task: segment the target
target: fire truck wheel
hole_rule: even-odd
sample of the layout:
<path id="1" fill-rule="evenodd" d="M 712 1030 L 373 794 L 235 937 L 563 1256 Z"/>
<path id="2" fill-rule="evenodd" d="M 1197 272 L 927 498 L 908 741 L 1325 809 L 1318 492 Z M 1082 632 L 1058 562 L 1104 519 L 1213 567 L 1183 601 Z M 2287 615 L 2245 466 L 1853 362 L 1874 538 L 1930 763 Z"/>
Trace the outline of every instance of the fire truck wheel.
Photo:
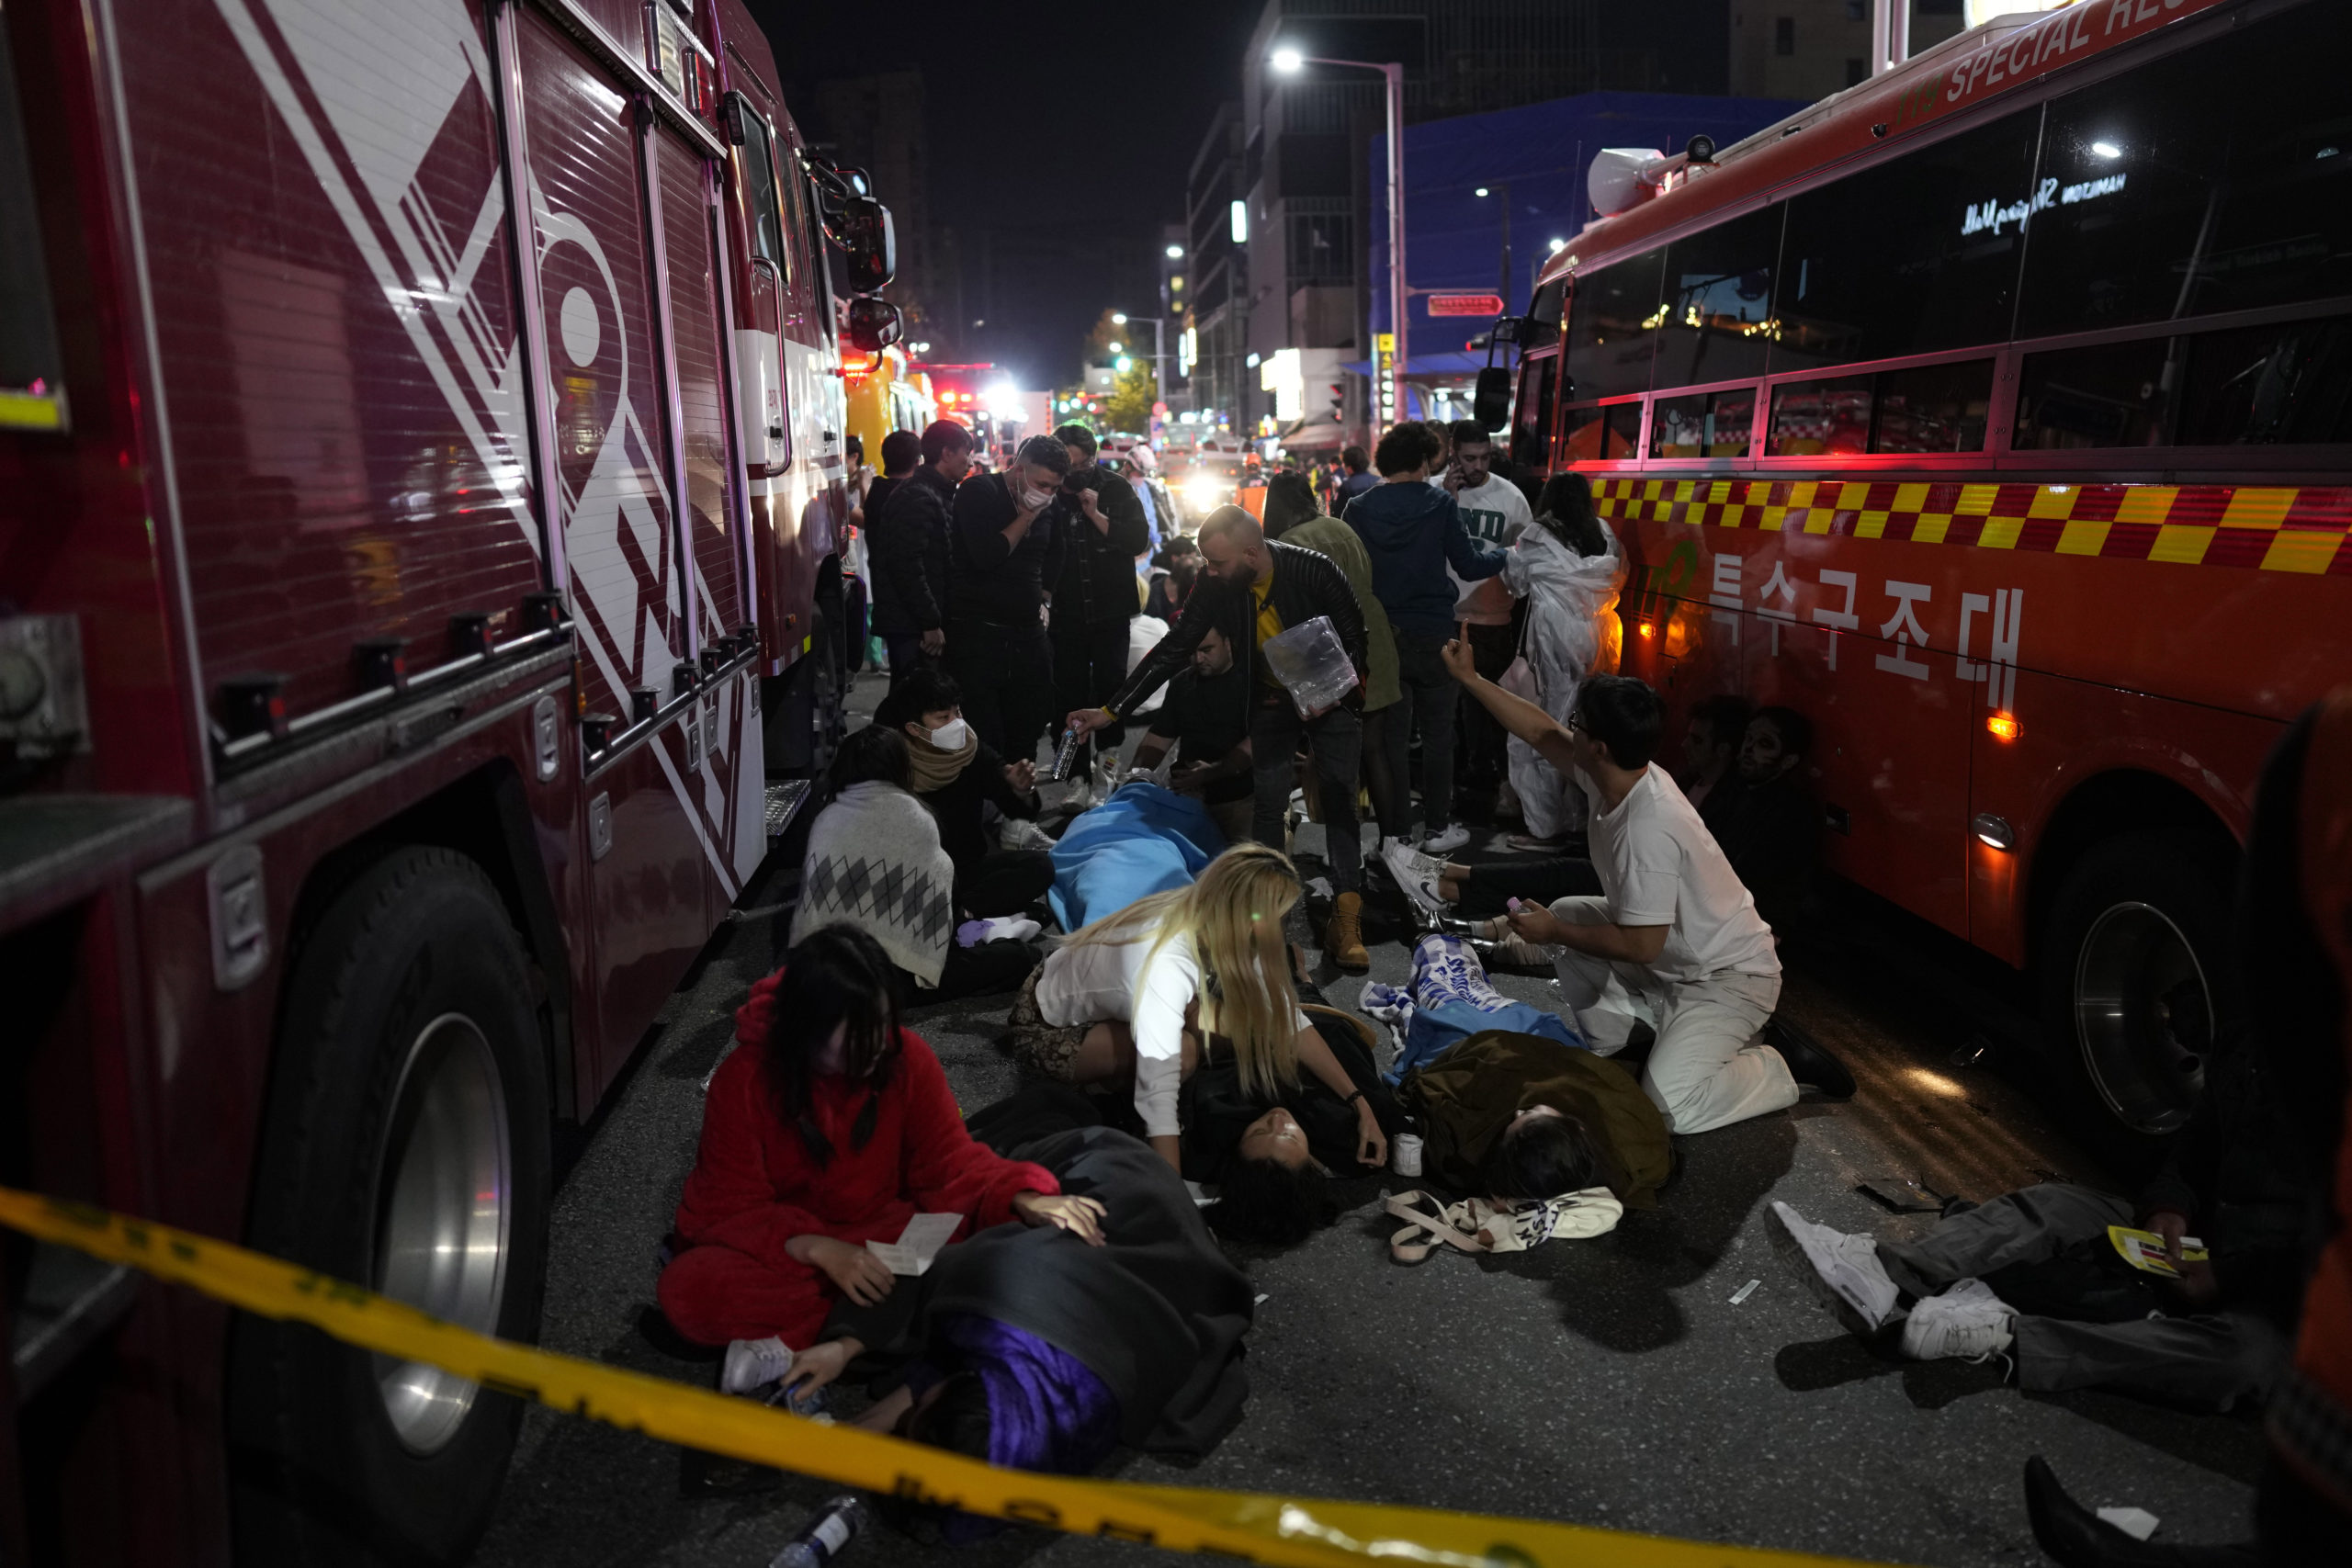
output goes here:
<path id="1" fill-rule="evenodd" d="M 2186 1122 L 2202 1089 L 2204 1060 L 2219 1030 L 2235 1014 L 2236 996 L 2226 957 L 2233 870 L 2215 844 L 2181 830 L 2125 834 L 2091 848 L 2069 873 L 2052 907 L 2043 957 L 2044 1012 L 2055 1031 L 2075 1097 L 2094 1116 L 2144 1141 L 2176 1132 Z"/>
<path id="2" fill-rule="evenodd" d="M 484 1332 L 529 1342 L 538 1334 L 549 1192 L 548 1108 L 539 1031 L 525 956 L 498 893 L 475 863 L 448 850 L 411 846 L 368 866 L 337 895 L 302 941 L 288 985 L 254 1191 L 251 1244 Z M 523 1413 L 517 1401 L 431 1368 L 355 1350 L 303 1328 L 241 1317 L 232 1348 L 231 1400 L 241 1562 L 434 1564 L 461 1562 L 488 1521 Z"/>

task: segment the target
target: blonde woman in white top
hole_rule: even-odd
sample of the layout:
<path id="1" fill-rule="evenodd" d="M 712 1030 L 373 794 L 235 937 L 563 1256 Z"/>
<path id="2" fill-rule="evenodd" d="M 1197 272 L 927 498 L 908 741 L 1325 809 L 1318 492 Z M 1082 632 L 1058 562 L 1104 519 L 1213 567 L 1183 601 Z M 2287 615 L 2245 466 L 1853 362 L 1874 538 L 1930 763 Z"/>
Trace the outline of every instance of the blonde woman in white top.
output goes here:
<path id="1" fill-rule="evenodd" d="M 1135 1104 L 1149 1143 L 1181 1171 L 1178 1092 L 1183 1077 L 1204 1058 L 1204 1042 L 1233 1051 L 1244 1089 L 1254 1098 L 1272 1104 L 1298 1085 L 1302 1067 L 1356 1110 L 1363 1164 L 1385 1164 L 1387 1144 L 1371 1107 L 1299 1007 L 1283 924 L 1302 892 L 1295 870 L 1279 851 L 1242 842 L 1216 857 L 1190 886 L 1147 897 L 1073 934 L 1026 982 L 1012 1010 L 1010 1028 L 1014 1053 L 1049 1077 L 1080 1084 L 1134 1079 Z M 1310 1160 L 1295 1120 L 1277 1107 L 1244 1132 L 1239 1156 L 1298 1168 Z"/>

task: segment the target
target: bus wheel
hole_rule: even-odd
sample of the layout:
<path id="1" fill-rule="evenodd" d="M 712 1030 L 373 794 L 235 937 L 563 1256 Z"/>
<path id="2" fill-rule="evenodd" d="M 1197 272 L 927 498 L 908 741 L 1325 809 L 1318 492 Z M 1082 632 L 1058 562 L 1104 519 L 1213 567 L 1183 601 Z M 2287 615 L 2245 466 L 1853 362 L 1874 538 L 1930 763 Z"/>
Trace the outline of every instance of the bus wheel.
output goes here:
<path id="1" fill-rule="evenodd" d="M 2052 908 L 2043 967 L 2048 1016 L 2064 1042 L 2079 1096 L 2132 1134 L 2161 1137 L 2185 1125 L 2202 1090 L 2204 1060 L 2235 1002 L 2225 962 L 2231 880 L 2229 869 L 2205 840 L 2185 832 L 2144 832 L 2121 836 L 2093 848 L 2069 874 Z"/>
<path id="2" fill-rule="evenodd" d="M 525 955 L 499 895 L 477 865 L 452 851 L 403 848 L 365 870 L 332 901 L 304 940 L 289 982 L 254 1192 L 251 1244 L 481 1332 L 530 1342 L 538 1333 L 549 1196 L 548 1114 L 541 1042 Z M 241 1317 L 232 1340 L 231 1412 L 237 1453 L 237 1529 L 244 1562 L 435 1564 L 461 1562 L 488 1521 L 520 1426 L 520 1403 L 436 1369 L 356 1350 L 305 1328 Z"/>

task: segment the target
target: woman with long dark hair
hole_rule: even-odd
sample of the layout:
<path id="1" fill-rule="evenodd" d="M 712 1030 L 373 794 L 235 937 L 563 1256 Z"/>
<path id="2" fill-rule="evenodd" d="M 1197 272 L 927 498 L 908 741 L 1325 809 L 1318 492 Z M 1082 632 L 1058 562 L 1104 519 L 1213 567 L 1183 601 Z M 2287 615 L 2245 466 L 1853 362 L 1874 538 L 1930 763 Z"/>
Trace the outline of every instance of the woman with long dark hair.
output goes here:
<path id="1" fill-rule="evenodd" d="M 673 1326 L 690 1341 L 729 1347 L 721 1388 L 743 1393 L 781 1378 L 796 1348 L 809 1345 L 838 1299 L 870 1304 L 891 1293 L 894 1274 L 865 1244 L 895 1242 L 918 1213 L 958 1214 L 957 1238 L 1012 1219 L 1062 1227 L 1099 1243 L 1101 1205 L 1065 1195 L 1044 1168 L 1005 1159 L 971 1140 L 938 1060 L 922 1038 L 900 1026 L 888 957 L 871 935 L 841 924 L 812 931 L 788 952 L 781 970 L 757 983 L 737 1018 L 739 1048 L 712 1077 L 695 1166 L 684 1186 L 674 1225 L 681 1249 L 661 1276 L 658 1299 Z"/>

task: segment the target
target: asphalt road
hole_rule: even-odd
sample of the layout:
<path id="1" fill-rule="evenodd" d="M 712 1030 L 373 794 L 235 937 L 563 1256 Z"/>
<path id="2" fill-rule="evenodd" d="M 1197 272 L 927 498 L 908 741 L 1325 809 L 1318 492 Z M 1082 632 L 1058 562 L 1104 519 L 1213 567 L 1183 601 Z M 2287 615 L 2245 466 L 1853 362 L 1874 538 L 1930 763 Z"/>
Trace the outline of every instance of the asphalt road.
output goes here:
<path id="1" fill-rule="evenodd" d="M 1883 1362 L 1844 1334 L 1772 1252 L 1763 1213 L 1775 1198 L 1842 1229 L 1911 1235 L 1931 1216 L 1892 1213 L 1856 1190 L 1906 1179 L 1977 1199 L 2053 1176 L 2113 1185 L 2019 1088 L 2014 1051 L 1954 1065 L 1998 1011 L 1883 920 L 1864 942 L 1837 944 L 1791 970 L 1781 1008 L 1845 1059 L 1862 1087 L 1850 1103 L 1814 1104 L 1683 1142 L 1684 1173 L 1657 1210 L 1630 1213 L 1613 1234 L 1484 1262 L 1449 1254 L 1407 1269 L 1388 1260 L 1380 1194 L 1414 1185 L 1393 1177 L 1349 1182 L 1341 1221 L 1295 1250 L 1237 1252 L 1264 1294 L 1250 1342 L 1250 1404 L 1241 1426 L 1196 1467 L 1125 1453 L 1111 1472 L 1134 1480 L 1395 1502 L 1950 1568 L 2037 1564 L 2018 1481 L 2027 1456 L 2047 1454 L 2078 1497 L 2095 1506 L 2138 1505 L 2160 1517 L 2158 1541 L 2220 1541 L 2245 1536 L 2261 1436 L 2251 1419 L 2191 1417 L 2108 1394 L 2025 1395 L 1967 1364 Z M 703 1078 L 726 1050 L 743 991 L 775 962 L 785 920 L 756 917 L 725 928 L 682 987 L 557 1199 L 544 1344 L 612 1363 L 710 1387 L 716 1363 L 684 1355 L 654 1313 L 655 1256 L 695 1150 Z M 683 1480 L 695 1463 L 668 1445 L 535 1408 L 476 1563 L 759 1567 L 833 1489 L 792 1476 L 764 1491 L 689 1495 Z M 1020 1073 L 994 1046 L 1006 1005 L 1001 998 L 925 1009 L 910 1020 L 938 1053 L 967 1112 L 1014 1089 Z M 1171 1553 L 1023 1529 L 955 1555 L 978 1568 L 1134 1566 Z M 876 1525 L 850 1550 L 844 1568 L 944 1568 L 948 1555 Z M 1401 984 L 1410 973 L 1405 946 L 1374 946 L 1373 977 Z M 1555 995 L 1543 979 L 1498 976 L 1501 989 L 1543 1005 Z M 775 868 L 746 906 L 786 896 L 796 869 Z M 1331 1000 L 1351 1005 L 1357 986 L 1333 982 Z M 1298 850 L 1311 863 L 1320 832 L 1307 829 Z M 857 708 L 878 696 L 864 676 Z"/>

